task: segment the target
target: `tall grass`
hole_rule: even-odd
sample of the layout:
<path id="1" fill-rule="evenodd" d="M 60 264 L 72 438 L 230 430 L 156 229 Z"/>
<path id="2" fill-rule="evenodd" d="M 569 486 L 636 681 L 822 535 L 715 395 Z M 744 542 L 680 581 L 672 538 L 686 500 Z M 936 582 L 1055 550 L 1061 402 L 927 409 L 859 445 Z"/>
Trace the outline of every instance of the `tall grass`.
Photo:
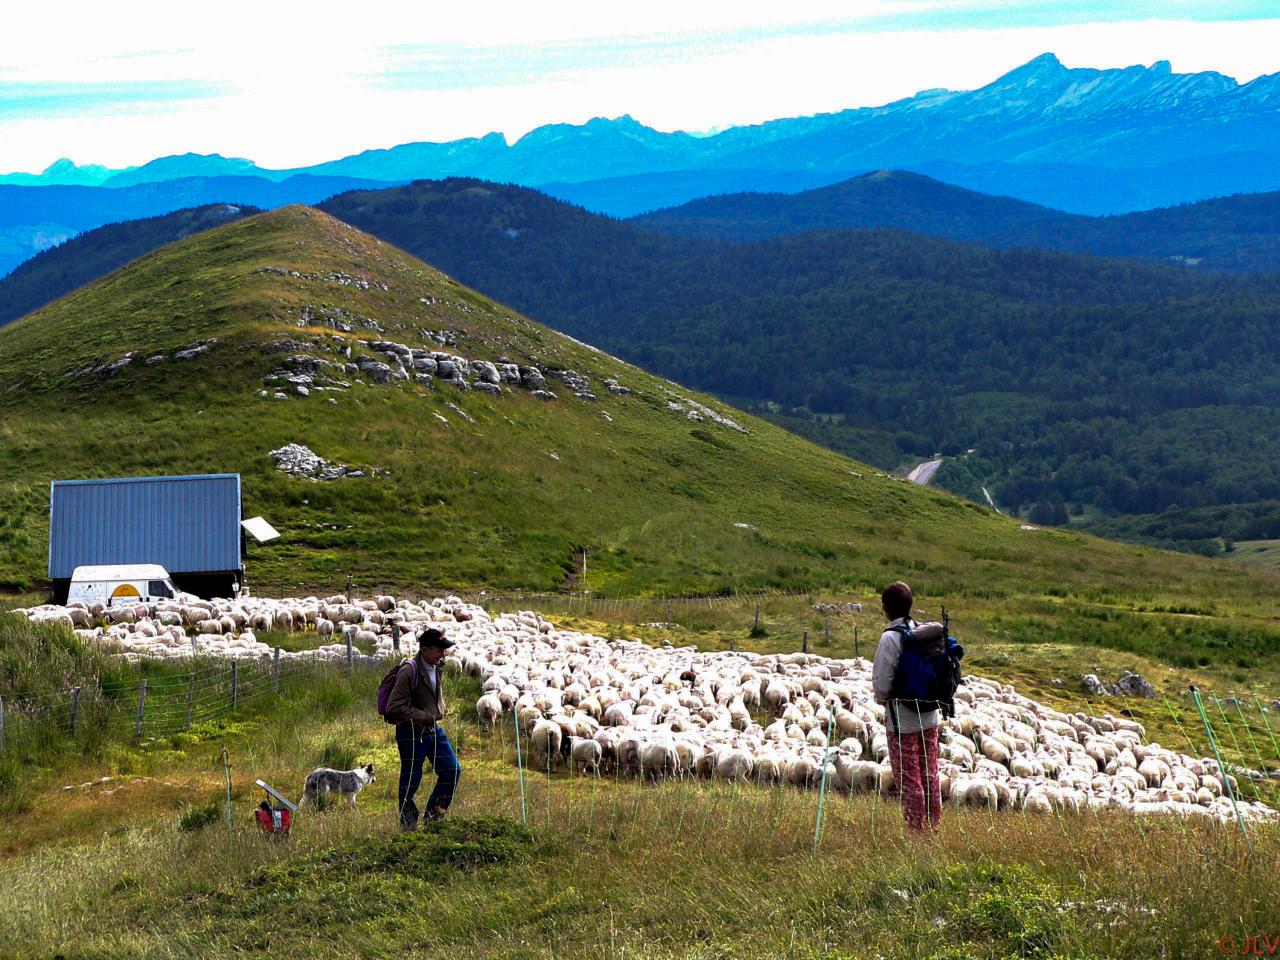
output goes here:
<path id="1" fill-rule="evenodd" d="M 818 798 L 812 791 L 681 780 L 651 787 L 604 777 L 527 773 L 527 824 L 522 824 L 509 735 L 482 732 L 460 716 L 450 724 L 463 747 L 464 774 L 451 822 L 403 837 L 396 835 L 393 783 L 361 795 L 359 808 L 301 814 L 290 841 L 269 844 L 246 822 L 252 795 L 238 795 L 232 831 L 219 822 L 185 833 L 172 818 L 140 822 L 121 835 L 75 846 L 48 848 L 0 865 L 0 950 L 19 957 L 50 951 L 99 956 L 222 956 L 264 949 L 279 957 L 397 957 L 421 948 L 466 957 L 1010 957 L 1199 957 L 1225 935 L 1272 931 L 1280 883 L 1273 867 L 1280 845 L 1276 829 L 1255 832 L 1252 857 L 1231 827 L 1117 815 L 1029 816 L 948 809 L 936 837 L 907 836 L 896 802 L 874 795 L 830 797 L 821 846 L 812 848 Z M 318 737 L 344 731 L 379 756 L 386 752 L 385 731 L 339 716 Z M 318 741 L 312 739 L 284 763 L 310 763 Z"/>

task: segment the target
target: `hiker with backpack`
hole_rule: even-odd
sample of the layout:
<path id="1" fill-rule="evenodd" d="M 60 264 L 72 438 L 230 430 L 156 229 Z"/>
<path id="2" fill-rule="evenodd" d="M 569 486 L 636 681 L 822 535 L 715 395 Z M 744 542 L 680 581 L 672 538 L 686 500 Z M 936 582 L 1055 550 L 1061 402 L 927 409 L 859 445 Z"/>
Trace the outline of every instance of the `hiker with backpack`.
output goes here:
<path id="1" fill-rule="evenodd" d="M 417 826 L 420 812 L 413 799 L 422 780 L 424 762 L 429 761 L 436 776 L 436 783 L 426 803 L 426 819 L 443 819 L 451 803 L 460 774 L 460 767 L 455 751 L 439 721 L 445 716 L 442 663 L 447 649 L 454 645 L 440 629 L 432 627 L 421 633 L 417 655 L 412 659 L 403 661 L 387 673 L 379 687 L 378 708 L 388 723 L 395 724 L 395 735 L 401 763 L 398 794 L 398 805 L 401 829 L 410 830 Z"/>
<path id="2" fill-rule="evenodd" d="M 873 666 L 873 690 L 876 701 L 885 706 L 885 723 L 892 774 L 902 799 L 906 824 L 915 831 L 937 826 L 941 816 L 942 802 L 938 767 L 938 737 L 943 715 L 954 716 L 954 694 L 960 679 L 960 661 L 964 649 L 949 635 L 946 623 L 917 623 L 909 617 L 914 600 L 910 586 L 897 580 L 885 587 L 882 593 L 882 609 L 889 623 L 879 640 Z"/>

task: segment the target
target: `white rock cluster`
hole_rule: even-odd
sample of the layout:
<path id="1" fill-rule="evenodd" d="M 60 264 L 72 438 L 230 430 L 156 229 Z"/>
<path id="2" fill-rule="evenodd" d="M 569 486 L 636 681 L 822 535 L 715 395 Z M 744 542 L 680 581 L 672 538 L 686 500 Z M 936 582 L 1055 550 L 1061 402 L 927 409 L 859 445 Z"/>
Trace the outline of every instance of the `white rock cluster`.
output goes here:
<path id="1" fill-rule="evenodd" d="M 304 445 L 291 443 L 270 452 L 269 456 L 273 459 L 277 470 L 293 477 L 306 477 L 326 481 L 336 480 L 349 477 L 356 478 L 365 476 L 365 471 L 325 460 Z M 373 475 L 378 475 L 381 471 L 374 468 Z"/>
<path id="2" fill-rule="evenodd" d="M 476 714 L 489 724 L 519 722 L 534 766 L 570 763 L 585 769 L 610 769 L 648 779 L 688 776 L 814 788 L 825 776 L 829 790 L 880 791 L 892 784 L 883 707 L 873 701 L 870 662 L 797 653 L 700 652 L 693 648 L 660 648 L 560 629 L 531 611 L 495 616 L 454 596 L 417 604 L 385 595 L 355 602 L 332 598 L 169 601 L 103 610 L 99 605 L 44 606 L 16 611 L 34 621 L 66 623 L 82 636 L 115 646 L 128 658 L 208 655 L 267 658 L 273 650 L 254 636 L 261 629 L 314 630 L 326 641 L 316 649 L 282 657 L 345 660 L 347 637 L 385 657 L 392 653 L 395 628 L 406 653 L 421 630 L 439 624 L 456 643 L 449 659 L 483 683 Z M 1239 782 L 1210 759 L 1192 757 L 1147 741 L 1142 725 L 1125 717 L 1060 712 L 1020 695 L 1010 686 L 974 675 L 957 694 L 957 715 L 941 729 L 939 770 L 943 795 L 950 803 L 1042 813 L 1110 810 L 1233 820 L 1236 815 L 1225 789 L 1230 782 L 1242 816 L 1252 821 L 1276 821 L 1280 815 L 1265 804 L 1240 799 Z"/>

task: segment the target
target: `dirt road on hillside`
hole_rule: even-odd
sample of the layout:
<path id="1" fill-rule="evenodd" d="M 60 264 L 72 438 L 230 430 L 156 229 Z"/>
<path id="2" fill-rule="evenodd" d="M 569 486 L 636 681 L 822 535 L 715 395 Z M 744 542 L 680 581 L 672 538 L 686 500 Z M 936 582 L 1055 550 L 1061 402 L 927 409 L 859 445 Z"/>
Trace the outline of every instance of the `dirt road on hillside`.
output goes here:
<path id="1" fill-rule="evenodd" d="M 918 465 L 907 474 L 907 479 L 912 482 L 921 485 L 928 485 L 937 470 L 944 461 L 940 459 L 927 460 Z"/>

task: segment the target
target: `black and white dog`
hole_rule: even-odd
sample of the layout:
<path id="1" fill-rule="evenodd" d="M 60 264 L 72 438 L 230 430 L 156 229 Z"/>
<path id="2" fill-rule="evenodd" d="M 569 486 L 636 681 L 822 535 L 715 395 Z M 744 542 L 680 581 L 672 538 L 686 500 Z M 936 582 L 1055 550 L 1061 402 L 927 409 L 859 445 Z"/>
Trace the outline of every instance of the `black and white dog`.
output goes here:
<path id="1" fill-rule="evenodd" d="M 314 805 L 319 794 L 337 793 L 346 798 L 349 804 L 354 807 L 357 794 L 375 781 L 374 767 L 371 763 L 351 771 L 339 771 L 329 768 L 319 768 L 308 774 L 305 780 L 301 803 L 312 802 Z"/>

